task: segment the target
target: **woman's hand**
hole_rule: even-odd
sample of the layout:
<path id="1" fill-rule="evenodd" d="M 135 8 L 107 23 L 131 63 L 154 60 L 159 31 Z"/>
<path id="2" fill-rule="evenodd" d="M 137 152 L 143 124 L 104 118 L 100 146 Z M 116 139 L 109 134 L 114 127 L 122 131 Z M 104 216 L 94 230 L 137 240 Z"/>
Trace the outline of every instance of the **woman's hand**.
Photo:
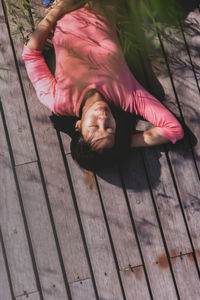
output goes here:
<path id="1" fill-rule="evenodd" d="M 48 36 L 50 32 L 53 28 L 58 19 L 68 12 L 72 11 L 79 8 L 84 5 L 87 1 L 81 1 L 77 4 L 73 4 L 75 0 L 56 0 L 52 6 L 51 6 L 46 15 L 43 19 L 37 26 L 35 30 L 31 36 L 29 41 L 27 44 L 28 47 L 33 50 L 41 50 L 43 49 Z"/>
<path id="2" fill-rule="evenodd" d="M 75 1 L 73 0 L 55 0 L 53 4 L 50 8 L 51 9 L 58 9 L 61 13 L 63 15 L 67 13 L 77 9 L 83 6 L 86 2 L 85 0 L 82 0 L 75 4 Z"/>
<path id="3" fill-rule="evenodd" d="M 131 147 L 135 147 L 133 148 L 140 147 L 145 147 L 159 145 L 167 143 L 171 142 L 170 141 L 170 140 L 161 134 L 160 135 L 159 128 L 155 127 L 148 130 L 133 134 L 131 138 Z"/>

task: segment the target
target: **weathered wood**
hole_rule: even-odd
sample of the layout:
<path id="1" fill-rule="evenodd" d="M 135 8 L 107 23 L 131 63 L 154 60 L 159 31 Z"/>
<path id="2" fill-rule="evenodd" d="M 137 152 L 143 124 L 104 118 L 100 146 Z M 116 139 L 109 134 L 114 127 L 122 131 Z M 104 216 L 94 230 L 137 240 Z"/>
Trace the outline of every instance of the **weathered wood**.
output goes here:
<path id="1" fill-rule="evenodd" d="M 1 97 L 4 107 L 10 137 L 14 155 L 15 163 L 20 164 L 37 160 L 36 156 L 33 142 L 25 107 L 24 102 L 22 91 L 20 85 L 14 58 L 4 17 L 3 12 L 2 4 L 0 1 L 0 20 L 1 18 L 0 27 L 0 44 L 1 48 L 0 55 L 0 65 L 8 70 L 1 72 L 4 80 L 1 80 L 0 87 L 0 93 Z"/>
<path id="2" fill-rule="evenodd" d="M 186 135 L 186 138 L 174 145 L 168 146 L 168 153 L 177 185 L 178 190 L 180 195 L 181 201 L 186 217 L 194 247 L 196 250 L 200 249 L 198 234 L 200 229 L 199 212 L 199 203 L 200 195 L 198 174 L 196 169 L 188 140 Z M 188 101 L 192 102 L 195 95 L 190 94 L 191 99 L 187 97 L 188 93 L 193 93 L 194 89 L 191 85 L 189 88 L 188 84 L 194 76 L 188 65 L 184 77 L 187 73 L 188 80 L 182 81 L 178 66 L 175 67 L 173 62 L 180 59 L 184 62 L 187 58 L 187 54 L 184 49 L 183 40 L 180 47 L 180 38 L 178 43 L 171 43 L 166 45 L 166 39 L 164 49 L 168 48 L 166 54 L 169 62 L 169 66 L 172 73 L 173 81 L 179 101 L 181 98 L 181 108 L 183 111 L 183 107 L 188 105 Z M 176 114 L 180 116 L 180 111 L 178 110 L 175 97 L 166 67 L 162 63 L 162 66 L 154 60 L 154 64 L 156 63 L 155 72 L 157 72 L 159 79 L 165 90 L 166 96 L 166 105 L 172 107 L 176 107 Z M 190 118 L 193 119 L 193 114 L 188 110 L 184 117 L 187 123 Z M 166 75 L 164 76 L 160 75 L 162 71 Z M 196 106 L 194 103 L 194 108 L 196 111 Z M 178 85 L 181 79 L 181 83 L 178 87 Z M 178 48 L 174 48 L 176 44 Z M 186 93 L 182 93 L 184 89 Z M 172 52 L 173 54 L 173 61 L 172 58 Z"/>
<path id="3" fill-rule="evenodd" d="M 70 145 L 71 139 L 66 133 L 65 136 L 62 140 L 63 140 L 63 144 L 64 150 L 66 155 L 71 153 Z M 64 133 L 61 135 L 64 136 Z"/>
<path id="4" fill-rule="evenodd" d="M 200 66 L 199 61 L 199 47 L 200 49 L 199 36 L 200 31 L 199 27 L 200 19 L 200 14 L 198 10 L 196 10 L 188 15 L 185 21 L 186 25 L 185 30 L 181 36 L 173 36 L 173 31 L 168 34 L 169 40 L 172 43 L 176 43 L 174 46 L 170 45 L 169 50 L 166 50 L 170 64 L 170 68 L 173 74 L 174 81 L 185 122 L 196 137 L 199 142 L 200 136 L 199 130 L 200 124 L 200 92 L 199 69 Z M 199 173 L 200 173 L 200 147 L 198 142 L 193 148 Z M 187 42 L 185 45 L 184 37 Z M 171 55 L 173 50 L 173 56 Z"/>
<path id="5" fill-rule="evenodd" d="M 28 300 L 26 299 L 31 300 L 40 300 L 41 299 L 40 296 L 39 292 L 34 292 L 30 294 L 26 294 L 22 296 L 16 297 L 16 300 Z"/>
<path id="6" fill-rule="evenodd" d="M 60 264 L 51 222 L 48 211 L 45 198 L 37 163 L 32 163 L 23 165 L 17 167 L 17 173 L 24 207 L 29 230 L 31 237 L 34 254 L 44 299 L 68 299 L 64 281 Z"/>
<path id="7" fill-rule="evenodd" d="M 118 168 L 110 168 L 100 172 L 97 178 L 104 207 L 110 230 L 119 268 L 122 271 L 119 273 L 123 275 L 123 283 L 124 289 L 127 299 L 132 299 L 134 293 L 139 295 L 142 287 L 143 291 L 143 295 L 145 299 L 149 299 L 149 293 L 144 274 L 142 267 L 137 268 L 135 273 L 127 270 L 131 270 L 133 267 L 142 265 L 142 263 L 137 244 L 126 202 L 124 193 L 122 188 Z M 139 273 L 140 271 L 140 276 L 136 277 Z M 132 279 L 132 285 L 130 283 Z"/>
<path id="8" fill-rule="evenodd" d="M 164 147 L 154 147 L 149 149 L 145 148 L 143 152 L 145 157 L 145 164 L 154 198 L 161 224 L 163 232 L 166 242 L 170 256 L 178 255 L 180 253 L 187 253 L 192 251 L 184 220 L 179 202 L 171 175 Z M 150 90 L 154 91 L 155 80 L 152 81 L 153 76 L 148 61 L 144 53 L 143 54 L 143 71 L 146 75 L 146 85 Z M 158 79 L 165 77 L 165 67 L 160 64 L 160 71 Z M 176 107 L 176 103 L 173 103 L 175 107 Z M 173 111 L 177 109 L 173 107 Z M 161 99 L 162 95 L 158 98 Z M 164 105 L 166 102 L 164 100 Z"/>
<path id="9" fill-rule="evenodd" d="M 154 299 L 177 299 L 177 297 L 165 251 L 159 226 L 156 217 L 149 188 L 141 159 L 138 151 L 134 151 L 131 158 L 123 165 L 123 176 L 132 213 L 144 261 L 150 285 L 152 293 Z"/>
<path id="10" fill-rule="evenodd" d="M 153 148 L 149 149 L 145 149 L 145 162 L 155 202 L 158 212 L 160 220 L 164 235 L 167 245 L 170 257 L 171 256 L 179 255 L 179 253 L 187 253 L 192 251 L 191 245 L 189 239 L 185 225 L 182 213 L 177 196 L 173 181 L 170 172 L 168 164 L 165 153 L 162 147 L 158 149 Z"/>
<path id="11" fill-rule="evenodd" d="M 193 165 L 193 161 L 187 158 L 188 150 L 188 146 L 182 143 L 180 143 L 178 147 L 179 151 L 173 150 L 170 151 L 169 155 L 172 165 L 172 167 L 176 181 L 178 189 L 181 199 L 184 211 L 189 229 L 190 234 L 194 247 L 197 251 L 198 254 L 197 257 L 199 268 L 200 266 L 200 256 L 198 251 L 200 248 L 199 234 L 200 228 L 199 211 L 200 213 L 200 205 L 199 201 L 200 197 L 199 180 L 195 168 L 190 166 Z"/>
<path id="12" fill-rule="evenodd" d="M 59 244 L 61 249 L 63 261 L 65 266 L 67 277 L 69 282 L 73 282 L 79 279 L 83 279 L 91 277 L 87 261 L 75 210 L 67 177 L 62 157 L 56 132 L 53 128 L 48 117 L 51 113 L 37 100 L 36 94 L 27 76 L 21 56 L 23 46 L 16 36 L 14 44 L 17 57 L 23 82 L 24 89 L 27 101 L 35 135 L 40 161 L 43 172 L 45 182 L 54 221 Z"/>
<path id="13" fill-rule="evenodd" d="M 8 277 L 8 276 L 4 259 L 2 246 L 1 243 L 1 239 L 0 242 L 0 276 L 0 299 L 7 300 L 12 300 L 12 296 L 9 284 Z M 1 231 L 0 234 L 1 236 Z"/>
<path id="14" fill-rule="evenodd" d="M 0 133 L 1 131 L 0 140 L 0 196 L 0 216 L 2 232 L 4 239 L 4 243 L 9 266 L 14 295 L 16 296 L 24 293 L 24 291 L 31 292 L 37 290 L 31 257 L 30 255 L 26 232 L 24 227 L 24 223 L 20 205 L 15 181 L 12 166 L 9 155 L 9 152 L 4 132 L 4 128 L 2 123 L 2 119 L 0 117 Z"/>
<path id="15" fill-rule="evenodd" d="M 188 299 L 199 299 L 200 297 L 200 286 L 199 279 L 192 253 L 189 253 L 189 254 L 172 258 L 171 260 L 176 280 L 181 300 Z"/>
<path id="16" fill-rule="evenodd" d="M 95 300 L 96 298 L 94 291 L 93 286 L 91 279 L 86 279 L 84 280 L 75 282 L 70 284 L 70 288 L 72 297 L 72 300 L 84 300 L 86 299 L 91 300 Z"/>
<path id="17" fill-rule="evenodd" d="M 99 186 L 101 195 L 105 209 L 106 214 L 115 250 L 118 262 L 119 268 L 122 269 L 128 267 L 130 264 L 132 267 L 139 266 L 142 264 L 138 248 L 130 218 L 126 202 L 119 175 L 117 168 L 110 168 L 100 172 L 100 176 L 97 176 Z"/>
<path id="18" fill-rule="evenodd" d="M 151 299 L 149 293 L 147 286 L 146 280 L 143 267 L 139 265 L 139 267 L 132 268 L 128 268 L 123 270 L 120 270 L 120 274 L 121 276 L 124 289 L 126 298 L 128 300 L 136 299 L 145 300 Z"/>
<path id="19" fill-rule="evenodd" d="M 52 220 L 55 224 L 55 230 L 60 248 L 73 300 L 96 299 L 90 272 L 81 238 L 80 230 L 63 161 L 56 134 L 52 128 L 48 119 L 49 112 L 39 103 L 31 85 L 27 79 L 21 58 L 22 46 L 16 37 L 14 43 L 22 76 L 34 131 L 42 170 L 40 175 L 36 163 L 16 167 L 23 198 L 33 250 L 42 285 L 47 286 L 45 293 L 49 291 L 54 298 L 59 294 L 58 290 L 66 289 L 60 280 L 53 289 L 59 288 L 55 293 L 52 289 L 56 274 L 60 273 L 60 267 L 56 268 L 58 257 L 54 260 L 50 258 L 56 255 L 55 243 L 48 215 L 52 211 Z M 181 300 L 199 298 L 199 282 L 195 264 L 190 254 L 177 257 L 180 252 L 186 253 L 191 251 L 177 196 L 165 154 L 161 148 L 145 150 L 146 163 L 149 179 L 162 227 L 162 233 L 157 220 L 149 188 L 139 154 L 134 152 L 132 159 L 124 165 L 123 172 L 132 214 L 136 229 L 152 294 L 154 299 L 177 299 L 173 281 L 162 239 L 163 237 L 171 257 L 171 263 L 178 290 Z M 81 171 L 74 163 L 69 155 L 67 155 L 80 214 L 98 293 L 99 299 L 124 299 L 120 285 L 107 232 L 105 221 L 93 175 Z M 141 263 L 119 178 L 115 171 L 106 171 L 102 176 L 97 178 L 119 268 L 119 272 L 126 299 L 150 299 L 143 267 Z M 200 256 L 198 236 L 199 236 L 199 194 L 198 179 L 192 156 L 187 141 L 169 147 L 168 154 L 186 216 L 198 261 Z M 15 269 L 24 271 L 23 262 L 15 266 L 12 262 L 24 255 L 23 242 L 16 254 L 10 245 L 16 247 L 18 241 L 11 234 L 12 228 L 7 226 L 7 221 L 17 223 L 19 218 L 21 223 L 23 236 L 23 221 L 17 214 L 21 214 L 21 208 L 15 209 L 18 200 L 11 166 L 8 155 L 7 160 L 0 158 L 0 177 L 6 177 L 8 184 L 0 187 L 0 195 L 6 192 L 12 200 L 0 200 L 4 208 L 0 213 L 4 235 L 11 237 L 5 241 L 5 246 L 8 257 L 9 267 L 18 275 Z M 179 115 L 178 106 L 174 97 L 169 80 L 168 74 L 158 67 L 159 74 L 162 82 L 166 83 L 167 93 L 166 105 Z M 31 290 L 24 287 L 26 292 L 21 288 L 16 299 L 24 300 L 28 298 L 35 300 L 41 299 L 39 293 L 34 285 Z M 14 153 L 16 163 L 21 164 L 29 161 L 28 157 Z M 47 192 L 47 198 L 48 212 L 41 184 L 41 178 L 44 174 L 44 188 Z M 193 120 L 197 124 L 198 115 L 190 113 L 191 119 L 185 123 L 191 125 Z M 12 144 L 14 139 L 10 132 L 16 131 L 10 120 L 8 126 Z M 177 81 L 180 85 L 175 85 L 182 98 L 182 86 L 176 73 Z M 63 139 L 66 153 L 69 153 L 69 139 Z M 25 268 L 26 280 L 32 284 L 32 279 Z M 9 171 L 9 176 L 1 171 L 1 166 Z M 168 49 L 168 56 L 178 52 Z M 193 89 L 194 77 L 192 77 L 189 87 Z M 195 150 L 196 158 L 198 162 L 198 144 Z M 190 112 L 190 107 L 184 114 L 185 119 Z M 21 118 L 25 118 L 26 112 L 22 111 Z M 44 227 L 47 232 L 47 237 L 43 238 L 44 234 Z M 5 108 L 7 120 L 9 112 Z M 188 86 L 183 92 L 185 97 L 187 90 Z M 11 280 L 15 279 L 11 271 Z M 180 58 L 185 63 L 185 56 Z M 16 146 L 15 151 L 22 149 Z M 24 249 L 28 249 L 26 241 Z M 50 272 L 55 269 L 55 275 Z M 189 96 L 196 96 L 196 92 Z M 8 148 L 2 150 L 8 152 Z M 183 105 L 187 104 L 185 99 Z M 43 242 L 44 238 L 47 245 Z"/>
<path id="20" fill-rule="evenodd" d="M 93 270 L 99 298 L 108 299 L 123 299 L 122 293 L 117 273 L 112 251 L 104 218 L 96 185 L 94 175 L 86 171 L 81 170 L 73 160 L 69 154 L 67 157 L 71 176 L 79 210 L 90 258 Z"/>

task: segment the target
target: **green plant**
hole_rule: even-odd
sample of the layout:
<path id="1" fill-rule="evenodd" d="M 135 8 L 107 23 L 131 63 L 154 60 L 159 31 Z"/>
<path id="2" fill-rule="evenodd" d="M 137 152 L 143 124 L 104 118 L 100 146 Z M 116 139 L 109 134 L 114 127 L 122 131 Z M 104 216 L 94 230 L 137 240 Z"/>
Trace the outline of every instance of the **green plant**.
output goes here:
<path id="1" fill-rule="evenodd" d="M 20 34 L 25 42 L 28 38 L 30 34 L 34 29 L 34 24 L 33 17 L 34 11 L 31 6 L 28 0 L 5 0 L 6 5 L 4 5 L 6 13 L 8 18 L 11 22 L 10 22 L 12 26 L 12 34 Z"/>
<path id="2" fill-rule="evenodd" d="M 180 18 L 181 12 L 181 7 L 178 0 L 170 0 L 166 1 L 160 0 L 92 0 L 86 0 L 87 3 L 96 3 L 101 6 L 108 18 L 115 24 L 120 40 L 124 55 L 133 54 L 134 52 L 152 45 L 151 41 L 153 40 L 157 33 L 157 31 L 162 31 L 168 25 L 172 26 L 177 26 L 177 19 Z M 10 15 L 15 28 L 15 33 L 20 33 L 24 40 L 27 40 L 30 34 L 34 29 L 34 25 L 33 16 L 37 18 L 37 10 L 30 5 L 29 0 L 5 0 L 7 5 L 9 15 Z M 109 5 L 115 7 L 115 13 L 111 12 L 108 8 Z M 79 0 L 75 0 L 76 4 Z M 41 7 L 42 5 L 42 0 L 41 1 Z"/>
<path id="3" fill-rule="evenodd" d="M 8 71 L 8 69 L 0 65 L 0 71 Z M 0 80 L 6 81 L 5 80 L 0 74 Z"/>

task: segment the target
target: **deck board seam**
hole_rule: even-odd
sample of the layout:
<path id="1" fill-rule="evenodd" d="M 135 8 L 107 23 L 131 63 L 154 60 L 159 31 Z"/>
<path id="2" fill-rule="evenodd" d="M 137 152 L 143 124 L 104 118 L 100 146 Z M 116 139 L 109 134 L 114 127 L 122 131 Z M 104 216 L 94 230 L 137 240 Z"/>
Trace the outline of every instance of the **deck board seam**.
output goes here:
<path id="1" fill-rule="evenodd" d="M 23 166 L 29 164 L 38 163 L 38 160 L 33 160 L 35 161 L 24 162 L 26 163 L 15 164 L 15 167 L 18 167 Z"/>
<path id="2" fill-rule="evenodd" d="M 131 270 L 131 271 L 137 268 L 138 268 L 142 267 L 143 269 L 143 265 L 141 263 L 140 265 L 134 266 L 130 265 L 126 267 L 120 268 L 119 269 L 120 272 L 122 272 L 126 271 Z"/>
<path id="3" fill-rule="evenodd" d="M 92 280 L 91 277 L 87 277 L 87 278 L 80 279 L 73 281 L 69 281 L 69 285 L 71 285 L 78 282 L 83 282 L 88 280 Z"/>
<path id="4" fill-rule="evenodd" d="M 41 294 L 40 293 L 39 290 L 35 290 L 37 291 L 27 292 L 26 292 L 23 294 L 15 296 L 16 300 L 19 296 L 20 297 L 26 296 L 28 299 L 29 295 L 31 295 L 37 293 Z"/>
<path id="5" fill-rule="evenodd" d="M 170 259 L 172 259 L 180 257 L 181 258 L 183 256 L 188 256 L 186 255 L 194 254 L 193 250 L 192 252 L 182 253 L 181 253 L 178 255 L 170 256 Z"/>

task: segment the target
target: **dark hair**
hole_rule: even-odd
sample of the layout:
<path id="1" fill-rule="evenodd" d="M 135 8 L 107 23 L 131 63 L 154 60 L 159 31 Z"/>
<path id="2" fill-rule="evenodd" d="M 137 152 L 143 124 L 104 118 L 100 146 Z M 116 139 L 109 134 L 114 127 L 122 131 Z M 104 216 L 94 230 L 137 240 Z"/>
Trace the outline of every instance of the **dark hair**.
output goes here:
<path id="1" fill-rule="evenodd" d="M 137 118 L 132 114 L 126 113 L 120 109 L 113 106 L 101 95 L 103 100 L 107 102 L 115 119 L 116 123 L 115 143 L 112 148 L 105 148 L 98 150 L 93 150 L 91 146 L 90 141 L 85 141 L 80 131 L 75 131 L 75 125 L 78 118 L 74 117 L 59 116 L 52 114 L 50 118 L 56 130 L 65 132 L 72 138 L 71 143 L 71 154 L 73 159 L 77 161 L 80 166 L 85 169 L 92 171 L 97 171 L 106 167 L 112 166 L 118 162 L 124 160 L 129 154 L 131 149 L 130 144 L 131 140 L 131 136 L 135 129 Z M 82 102 L 80 110 L 80 117 L 81 115 L 83 106 L 88 97 L 92 96 L 97 90 L 91 88 L 86 94 Z"/>

